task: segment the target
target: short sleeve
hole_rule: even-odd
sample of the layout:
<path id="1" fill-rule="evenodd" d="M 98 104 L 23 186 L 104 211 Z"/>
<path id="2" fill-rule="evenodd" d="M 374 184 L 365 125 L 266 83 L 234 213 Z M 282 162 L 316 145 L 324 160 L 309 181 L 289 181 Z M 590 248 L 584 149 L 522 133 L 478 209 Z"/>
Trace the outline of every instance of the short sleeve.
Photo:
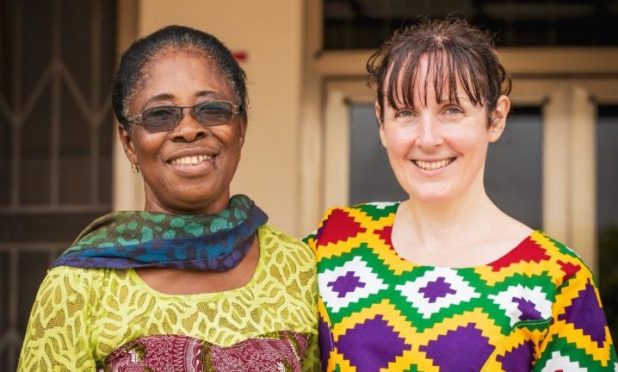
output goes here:
<path id="1" fill-rule="evenodd" d="M 582 264 L 581 268 L 574 274 L 563 282 L 557 290 L 555 300 L 553 304 L 551 324 L 547 334 L 540 346 L 540 355 L 535 366 L 535 371 L 611 371 L 618 370 L 615 350 L 603 311 L 598 291 L 595 285 L 591 272 Z"/>
<path id="2" fill-rule="evenodd" d="M 308 234 L 302 239 L 313 251 L 317 258 L 317 251 L 318 241 L 323 231 L 328 223 L 330 215 L 335 208 L 332 208 L 327 211 L 322 218 L 319 224 L 315 230 Z"/>
<path id="3" fill-rule="evenodd" d="M 89 314 L 88 310 L 91 299 L 87 271 L 66 267 L 58 267 L 48 272 L 40 287 L 33 306 L 23 344 L 20 357 L 18 371 L 92 371 L 97 368 L 92 353 L 88 335 Z"/>

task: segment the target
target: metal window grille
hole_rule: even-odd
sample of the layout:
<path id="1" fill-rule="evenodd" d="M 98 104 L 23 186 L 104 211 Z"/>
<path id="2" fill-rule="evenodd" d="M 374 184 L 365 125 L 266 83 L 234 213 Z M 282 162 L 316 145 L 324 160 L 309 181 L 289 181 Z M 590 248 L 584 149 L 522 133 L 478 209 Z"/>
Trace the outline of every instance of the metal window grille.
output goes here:
<path id="1" fill-rule="evenodd" d="M 113 121 L 111 112 L 110 91 L 115 58 L 115 1 L 45 0 L 35 1 L 5 0 L 0 3 L 0 370 L 15 370 L 24 333 L 35 294 L 48 266 L 62 250 L 66 248 L 79 231 L 95 217 L 111 210 L 111 194 Z"/>

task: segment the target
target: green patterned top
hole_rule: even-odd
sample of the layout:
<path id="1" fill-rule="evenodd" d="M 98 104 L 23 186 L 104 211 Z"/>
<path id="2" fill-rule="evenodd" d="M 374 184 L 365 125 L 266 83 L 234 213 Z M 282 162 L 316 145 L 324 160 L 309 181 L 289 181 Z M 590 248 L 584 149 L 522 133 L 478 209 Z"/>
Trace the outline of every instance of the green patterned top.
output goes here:
<path id="1" fill-rule="evenodd" d="M 216 370 L 245 370 L 244 366 L 252 366 L 266 370 L 292 370 L 314 371 L 319 369 L 317 341 L 317 289 L 313 254 L 305 244 L 267 226 L 258 228 L 260 256 L 253 278 L 245 286 L 224 292 L 187 295 L 169 295 L 158 292 L 147 285 L 134 270 L 90 269 L 62 266 L 51 269 L 40 287 L 30 318 L 19 363 L 19 371 L 91 371 L 96 369 L 135 368 L 158 370 Z"/>

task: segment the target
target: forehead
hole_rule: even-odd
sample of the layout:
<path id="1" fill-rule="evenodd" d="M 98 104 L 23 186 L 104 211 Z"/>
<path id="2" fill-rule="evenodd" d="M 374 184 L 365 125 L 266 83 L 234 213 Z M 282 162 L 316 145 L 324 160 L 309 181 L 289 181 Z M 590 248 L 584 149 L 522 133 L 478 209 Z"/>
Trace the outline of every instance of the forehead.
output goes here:
<path id="1" fill-rule="evenodd" d="M 439 103 L 446 101 L 457 102 L 461 99 L 465 99 L 475 104 L 482 103 L 480 85 L 472 67 L 460 63 L 455 58 L 445 51 L 435 51 L 418 55 L 410 54 L 394 59 L 389 66 L 384 85 L 385 101 L 391 105 L 404 104 L 414 107 L 416 104 L 427 105 L 428 100 L 434 100 Z"/>
<path id="2" fill-rule="evenodd" d="M 192 95 L 201 91 L 211 91 L 230 100 L 232 91 L 230 85 L 213 58 L 200 51 L 190 50 L 167 49 L 160 52 L 149 61 L 142 69 L 142 76 L 138 84 L 136 93 L 132 101 L 142 101 L 158 95 L 166 95 L 181 98 Z"/>

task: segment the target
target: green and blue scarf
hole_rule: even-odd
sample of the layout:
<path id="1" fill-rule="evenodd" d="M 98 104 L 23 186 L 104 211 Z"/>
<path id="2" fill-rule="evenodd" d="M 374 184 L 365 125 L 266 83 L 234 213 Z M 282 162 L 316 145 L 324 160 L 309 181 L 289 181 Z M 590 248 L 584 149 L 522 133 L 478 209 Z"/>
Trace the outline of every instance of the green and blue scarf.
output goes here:
<path id="1" fill-rule="evenodd" d="M 62 266 L 122 269 L 146 267 L 154 267 L 188 269 L 207 271 L 226 271 L 236 266 L 246 254 L 255 239 L 257 229 L 268 221 L 268 216 L 250 199 L 243 195 L 235 195 L 230 200 L 228 208 L 214 215 L 173 215 L 141 211 L 124 211 L 107 214 L 94 221 L 80 234 L 73 245 L 69 248 L 53 263 L 51 267 Z"/>

